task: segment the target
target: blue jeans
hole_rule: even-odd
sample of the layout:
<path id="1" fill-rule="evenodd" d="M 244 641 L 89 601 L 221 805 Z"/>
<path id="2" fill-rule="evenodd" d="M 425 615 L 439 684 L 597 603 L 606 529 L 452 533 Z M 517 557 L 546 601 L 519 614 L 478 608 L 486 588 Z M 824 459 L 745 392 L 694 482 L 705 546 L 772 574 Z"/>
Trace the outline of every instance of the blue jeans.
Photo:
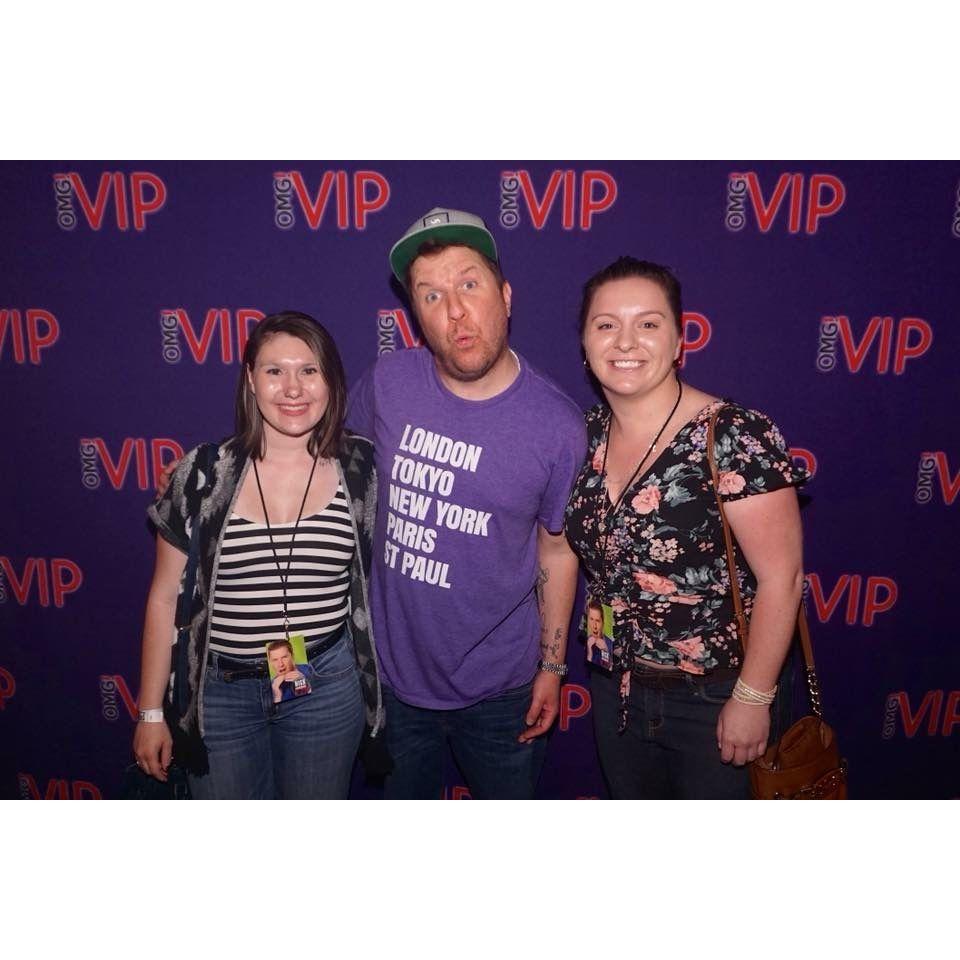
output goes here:
<path id="1" fill-rule="evenodd" d="M 531 700 L 532 682 L 464 708 L 448 710 L 420 708 L 401 702 L 387 686 L 383 688 L 386 717 L 387 744 L 395 767 L 385 782 L 385 798 L 390 799 L 439 799 L 442 793 L 445 744 L 449 744 L 474 799 L 532 799 L 545 757 L 546 745 L 544 736 L 528 743 L 517 743 L 517 736 L 526 729 L 525 716 Z"/>
<path id="2" fill-rule="evenodd" d="M 628 725 L 623 733 L 617 733 L 617 717 L 619 706 L 619 676 L 611 677 L 599 670 L 590 670 L 595 735 L 602 769 L 613 799 L 749 799 L 750 794 L 747 768 L 721 762 L 716 735 L 716 726 L 720 711 L 732 693 L 734 678 L 698 684 L 693 676 L 686 676 L 682 686 L 654 689 L 641 686 L 634 676 L 628 700 Z"/>
<path id="3" fill-rule="evenodd" d="M 209 774 L 189 777 L 193 799 L 345 799 L 348 794 L 351 772 L 364 728 L 364 714 L 354 654 L 347 636 L 309 661 L 308 669 L 301 668 L 312 686 L 311 694 L 274 705 L 269 677 L 228 679 L 230 671 L 245 664 L 211 653 L 204 682 L 204 738 L 210 765 Z"/>

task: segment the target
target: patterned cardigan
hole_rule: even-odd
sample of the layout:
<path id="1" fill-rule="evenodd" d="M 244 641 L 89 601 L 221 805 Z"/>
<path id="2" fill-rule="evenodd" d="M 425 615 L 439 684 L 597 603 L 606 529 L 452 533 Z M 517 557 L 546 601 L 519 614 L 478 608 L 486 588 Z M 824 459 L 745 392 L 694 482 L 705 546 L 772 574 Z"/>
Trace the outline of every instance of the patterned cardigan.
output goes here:
<path id="1" fill-rule="evenodd" d="M 182 631 L 179 642 L 174 635 L 174 657 L 165 711 L 174 741 L 176 761 L 192 772 L 201 773 L 208 767 L 203 741 L 203 685 L 209 642 L 213 595 L 226 525 L 251 461 L 235 455 L 231 439 L 220 444 L 208 478 L 202 474 L 198 446 L 182 458 L 164 495 L 148 508 L 148 515 L 163 538 L 188 555 L 193 524 L 198 522 L 199 555 L 188 628 Z M 370 571 L 377 490 L 372 443 L 360 436 L 344 433 L 337 459 L 339 477 L 352 507 L 352 520 L 358 546 L 351 565 L 350 625 L 365 708 L 367 743 L 382 733 L 384 718 L 375 644 L 368 613 L 367 577 Z"/>

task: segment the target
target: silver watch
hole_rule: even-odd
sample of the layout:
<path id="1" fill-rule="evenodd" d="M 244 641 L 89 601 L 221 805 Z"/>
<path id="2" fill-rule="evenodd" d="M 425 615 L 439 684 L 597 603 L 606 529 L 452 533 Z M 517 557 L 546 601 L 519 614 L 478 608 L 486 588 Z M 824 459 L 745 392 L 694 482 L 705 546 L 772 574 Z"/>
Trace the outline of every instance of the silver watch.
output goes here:
<path id="1" fill-rule="evenodd" d="M 540 660 L 538 667 L 540 671 L 541 671 L 550 673 L 562 678 L 566 676 L 568 672 L 568 665 L 564 663 L 550 663 Z"/>

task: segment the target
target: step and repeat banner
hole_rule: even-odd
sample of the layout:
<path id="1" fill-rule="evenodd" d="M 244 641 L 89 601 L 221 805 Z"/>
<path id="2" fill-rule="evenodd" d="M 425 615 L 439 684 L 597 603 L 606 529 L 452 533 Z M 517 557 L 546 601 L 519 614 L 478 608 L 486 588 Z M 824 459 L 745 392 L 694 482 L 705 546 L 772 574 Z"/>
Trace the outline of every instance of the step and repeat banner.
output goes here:
<path id="1" fill-rule="evenodd" d="M 584 279 L 623 253 L 671 265 L 684 285 L 686 351 L 682 374 L 689 383 L 769 413 L 812 476 L 804 491 L 806 590 L 826 713 L 849 761 L 851 796 L 940 798 L 960 795 L 960 659 L 951 605 L 957 568 L 960 455 L 956 366 L 960 350 L 960 163 L 715 162 L 711 163 L 505 162 L 325 163 L 20 162 L 0 164 L 0 372 L 3 402 L 2 532 L 0 543 L 0 797 L 31 799 L 117 798 L 124 766 L 130 762 L 138 683 L 140 632 L 155 550 L 145 511 L 162 466 L 199 442 L 229 435 L 238 361 L 250 329 L 268 312 L 297 308 L 322 320 L 338 342 L 351 383 L 381 353 L 419 348 L 416 324 L 388 268 L 387 251 L 413 220 L 437 204 L 477 212 L 492 229 L 514 294 L 511 345 L 556 380 L 585 409 L 597 400 L 585 375 L 575 322 Z M 591 700 L 581 644 L 570 639 L 571 671 L 538 793 L 543 798 L 605 797 L 592 738 Z M 450 762 L 444 797 L 470 796 Z M 378 797 L 357 772 L 354 796 Z"/>

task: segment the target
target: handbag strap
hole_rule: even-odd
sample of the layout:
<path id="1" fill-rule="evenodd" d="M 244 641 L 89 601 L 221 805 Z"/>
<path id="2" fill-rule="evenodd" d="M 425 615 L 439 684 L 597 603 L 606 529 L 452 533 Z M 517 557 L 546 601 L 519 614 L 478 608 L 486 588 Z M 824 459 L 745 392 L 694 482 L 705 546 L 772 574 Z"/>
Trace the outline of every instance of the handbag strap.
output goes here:
<path id="1" fill-rule="evenodd" d="M 732 535 L 719 491 L 719 478 L 715 450 L 716 423 L 724 407 L 720 406 L 712 415 L 708 423 L 707 438 L 707 456 L 713 488 L 723 531 L 726 559 L 734 607 L 734 612 L 743 648 L 746 653 L 748 626 L 743 607 L 736 567 Z M 822 720 L 822 709 L 819 683 L 816 673 L 811 638 L 802 599 L 797 612 L 797 623 L 805 665 L 805 673 L 812 713 Z"/>
<path id="2" fill-rule="evenodd" d="M 193 518 L 188 557 L 184 577 L 184 586 L 178 601 L 175 619 L 175 627 L 179 630 L 190 626 L 192 601 L 194 593 L 199 556 L 199 516 Z M 198 452 L 199 467 L 205 479 L 204 487 L 199 491 L 201 500 L 208 494 L 212 486 L 212 468 L 218 457 L 219 449 L 216 443 L 203 443 Z"/>

